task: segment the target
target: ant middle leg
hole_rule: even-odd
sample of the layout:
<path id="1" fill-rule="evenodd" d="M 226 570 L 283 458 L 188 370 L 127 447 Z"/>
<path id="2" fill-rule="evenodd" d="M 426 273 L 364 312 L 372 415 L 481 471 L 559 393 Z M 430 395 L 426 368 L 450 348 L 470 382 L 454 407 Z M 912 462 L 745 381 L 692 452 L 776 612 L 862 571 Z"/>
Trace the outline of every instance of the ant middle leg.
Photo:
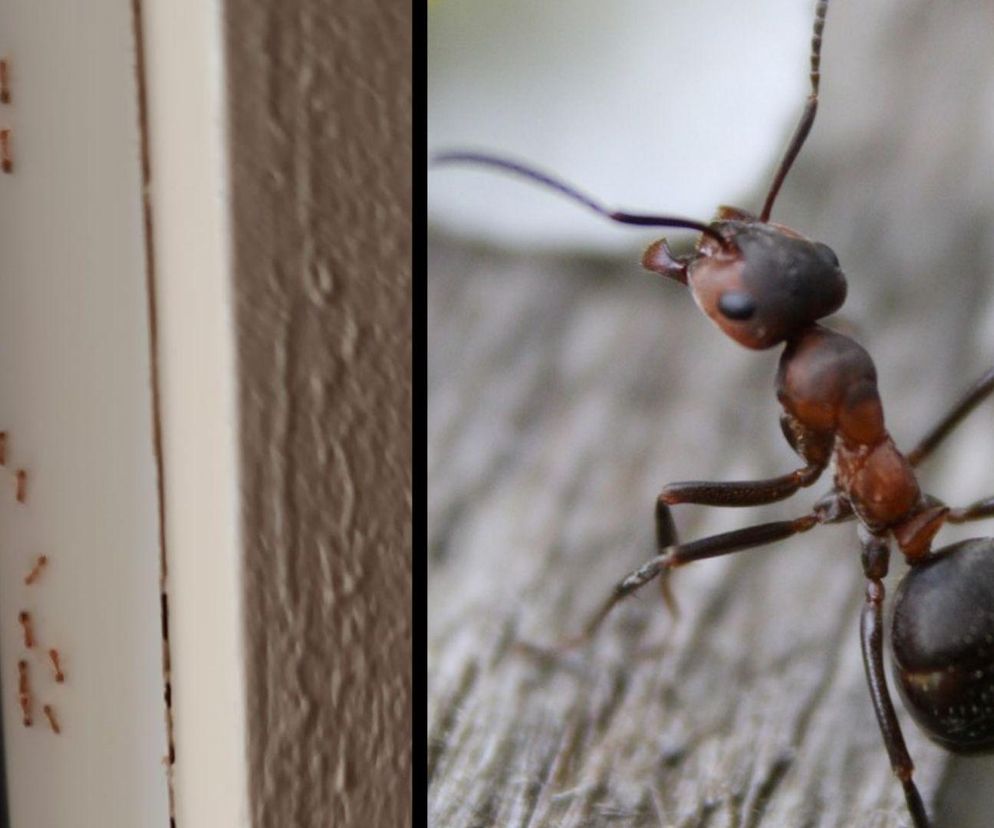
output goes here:
<path id="1" fill-rule="evenodd" d="M 982 375 L 932 428 L 906 456 L 912 466 L 917 466 L 930 456 L 945 438 L 982 402 L 994 391 L 994 368 L 991 368 Z"/>
<path id="2" fill-rule="evenodd" d="M 718 534 L 693 541 L 664 548 L 658 555 L 627 575 L 617 583 L 603 604 L 584 626 L 579 635 L 564 642 L 562 646 L 567 648 L 583 644 L 590 640 L 607 616 L 618 603 L 658 576 L 664 576 L 672 569 L 692 562 L 725 555 L 769 544 L 809 530 L 819 523 L 819 518 L 812 512 L 792 520 L 766 523 Z M 672 522 L 667 509 L 663 511 L 657 506 L 657 538 L 666 536 L 665 531 L 672 531 Z"/>
<path id="3" fill-rule="evenodd" d="M 913 766 L 888 689 L 883 660 L 883 609 L 885 590 L 882 581 L 888 572 L 889 550 L 885 538 L 871 534 L 860 528 L 860 537 L 864 572 L 867 579 L 866 597 L 860 620 L 860 635 L 864 666 L 872 703 L 894 774 L 902 784 L 908 809 L 915 828 L 929 828 L 929 822 L 922 798 L 913 779 Z"/>

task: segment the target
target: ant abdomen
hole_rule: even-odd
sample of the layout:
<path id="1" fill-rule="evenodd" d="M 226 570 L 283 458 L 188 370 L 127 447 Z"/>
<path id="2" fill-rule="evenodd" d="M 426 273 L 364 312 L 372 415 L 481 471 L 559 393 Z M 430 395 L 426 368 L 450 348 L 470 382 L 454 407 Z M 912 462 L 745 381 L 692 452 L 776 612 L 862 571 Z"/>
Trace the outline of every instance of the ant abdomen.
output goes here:
<path id="1" fill-rule="evenodd" d="M 909 711 L 930 738 L 953 752 L 963 753 L 994 751 L 994 538 L 977 538 L 956 543 L 937 551 L 909 571 L 900 584 L 895 599 L 892 626 L 892 641 L 896 680 Z"/>

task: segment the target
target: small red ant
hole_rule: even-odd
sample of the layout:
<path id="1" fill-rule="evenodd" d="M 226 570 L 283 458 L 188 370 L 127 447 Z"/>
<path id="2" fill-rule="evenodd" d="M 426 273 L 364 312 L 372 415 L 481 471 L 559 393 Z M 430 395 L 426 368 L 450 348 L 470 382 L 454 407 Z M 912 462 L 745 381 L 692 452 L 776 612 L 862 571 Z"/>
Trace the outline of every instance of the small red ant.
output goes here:
<path id="1" fill-rule="evenodd" d="M 496 168 L 550 188 L 610 220 L 624 224 L 692 229 L 701 233 L 692 254 L 676 257 L 663 239 L 649 246 L 642 259 L 643 267 L 687 286 L 698 306 L 725 335 L 747 348 L 761 350 L 784 344 L 776 381 L 783 435 L 804 466 L 777 478 L 734 482 L 681 482 L 665 486 L 655 505 L 656 556 L 621 580 L 571 645 L 587 640 L 617 603 L 658 576 L 662 578 L 678 566 L 779 541 L 822 525 L 856 519 L 866 590 L 860 628 L 863 658 L 871 699 L 894 774 L 901 783 L 915 828 L 927 828 L 929 821 L 887 685 L 883 661 L 885 577 L 892 547 L 901 552 L 910 568 L 896 591 L 891 631 L 896 681 L 909 712 L 930 738 L 953 752 L 974 753 L 994 751 L 994 678 L 989 667 L 994 648 L 994 538 L 975 538 L 932 550 L 932 541 L 942 526 L 994 516 L 994 496 L 953 509 L 920 490 L 915 470 L 979 403 L 994 392 L 994 368 L 985 373 L 908 454 L 900 453 L 886 429 L 873 360 L 859 344 L 817 322 L 842 307 L 848 287 L 837 257 L 830 248 L 770 219 L 777 195 L 813 125 L 818 107 L 821 45 L 828 1 L 818 0 L 811 49 L 810 95 L 758 215 L 737 208 L 720 207 L 713 222 L 612 211 L 564 182 L 522 164 L 478 152 L 453 152 L 437 156 L 436 163 L 468 163 Z M 816 482 L 830 465 L 834 465 L 833 487 L 810 511 L 792 520 L 767 523 L 680 543 L 670 509 L 677 504 L 737 507 L 773 504 Z"/>
<path id="2" fill-rule="evenodd" d="M 48 652 L 50 660 L 52 664 L 55 683 L 65 683 L 65 675 L 61 665 L 59 650 L 52 648 Z"/>
<path id="3" fill-rule="evenodd" d="M 19 702 L 22 712 L 22 722 L 25 727 L 30 727 L 32 724 L 32 715 L 31 711 L 32 699 L 30 689 L 28 670 L 28 663 L 24 660 L 18 660 L 19 684 Z"/>
<path id="4" fill-rule="evenodd" d="M 5 173 L 11 173 L 13 170 L 13 162 L 11 150 L 11 132 L 10 128 L 0 129 L 0 168 Z"/>
<path id="5" fill-rule="evenodd" d="M 35 644 L 35 639 L 33 629 L 32 620 L 29 612 L 23 610 L 19 612 L 18 619 L 23 629 L 24 646 L 29 649 L 33 648 Z"/>
<path id="6" fill-rule="evenodd" d="M 46 555 L 39 555 L 33 567 L 25 577 L 24 581 L 25 585 L 33 585 L 40 577 L 42 572 L 48 563 L 48 559 Z"/>
<path id="7" fill-rule="evenodd" d="M 15 496 L 17 501 L 22 504 L 26 503 L 27 497 L 27 484 L 28 474 L 26 470 L 22 469 L 18 469 L 15 474 L 16 482 Z"/>
<path id="8" fill-rule="evenodd" d="M 44 714 L 48 720 L 51 730 L 57 735 L 61 733 L 61 728 L 53 707 L 49 704 L 45 704 L 42 709 Z"/>
<path id="9" fill-rule="evenodd" d="M 7 59 L 0 59 L 0 103 L 6 104 L 10 103 L 11 99 L 9 80 L 9 67 Z"/>

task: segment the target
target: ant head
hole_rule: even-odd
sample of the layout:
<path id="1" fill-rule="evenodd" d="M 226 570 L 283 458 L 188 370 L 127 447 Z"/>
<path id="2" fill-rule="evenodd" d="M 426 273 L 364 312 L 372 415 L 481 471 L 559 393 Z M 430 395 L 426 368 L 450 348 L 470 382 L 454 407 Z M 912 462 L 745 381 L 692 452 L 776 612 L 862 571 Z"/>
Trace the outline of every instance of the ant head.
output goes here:
<path id="1" fill-rule="evenodd" d="M 674 257 L 664 240 L 655 243 L 644 253 L 643 264 L 646 268 L 686 284 L 700 308 L 732 339 L 749 348 L 766 349 L 786 340 L 798 331 L 838 309 L 846 298 L 846 282 L 834 252 L 827 245 L 809 240 L 784 225 L 761 221 L 742 211 L 731 208 L 720 208 L 716 221 L 709 225 L 715 234 L 702 234 L 694 253 L 687 257 Z"/>

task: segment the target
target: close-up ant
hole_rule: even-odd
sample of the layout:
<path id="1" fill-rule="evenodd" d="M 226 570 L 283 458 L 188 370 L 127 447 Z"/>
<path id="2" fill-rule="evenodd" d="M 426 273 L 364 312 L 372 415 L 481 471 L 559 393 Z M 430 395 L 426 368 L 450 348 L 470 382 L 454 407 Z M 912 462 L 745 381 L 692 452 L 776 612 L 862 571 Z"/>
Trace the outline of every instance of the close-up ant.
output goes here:
<path id="1" fill-rule="evenodd" d="M 674 605 L 668 574 L 685 564 L 763 546 L 831 524 L 854 522 L 865 583 L 860 619 L 860 643 L 868 690 L 886 752 L 915 828 L 931 825 L 913 773 L 914 767 L 890 693 L 885 668 L 885 634 L 889 635 L 895 682 L 909 714 L 934 742 L 957 754 L 994 751 L 994 539 L 984 536 L 942 545 L 934 541 L 943 526 L 994 517 L 994 497 L 989 496 L 953 506 L 921 488 L 917 470 L 994 390 L 994 368 L 986 371 L 963 391 L 908 451 L 900 451 L 886 426 L 874 361 L 853 338 L 819 322 L 842 307 L 848 290 L 841 264 L 831 248 L 771 219 L 778 195 L 812 128 L 818 110 L 822 37 L 829 2 L 820 0 L 816 7 L 811 53 L 810 95 L 758 213 L 722 206 L 713 222 L 611 210 L 566 182 L 522 163 L 476 151 L 446 151 L 435 156 L 434 164 L 483 166 L 544 186 L 609 220 L 623 224 L 696 230 L 699 235 L 691 253 L 674 253 L 665 239 L 652 243 L 642 258 L 643 267 L 686 287 L 703 313 L 733 342 L 758 352 L 784 345 L 775 379 L 782 434 L 804 465 L 779 477 L 728 482 L 694 481 L 665 485 L 655 504 L 655 556 L 620 579 L 579 634 L 545 650 L 555 656 L 589 641 L 618 603 L 658 577 L 668 604 Z M 716 533 L 690 541 L 679 541 L 671 507 L 683 504 L 723 507 L 761 506 L 783 500 L 829 476 L 831 487 L 801 516 Z M 891 615 L 885 620 L 885 584 L 892 550 L 899 552 L 909 567 L 891 600 Z"/>

